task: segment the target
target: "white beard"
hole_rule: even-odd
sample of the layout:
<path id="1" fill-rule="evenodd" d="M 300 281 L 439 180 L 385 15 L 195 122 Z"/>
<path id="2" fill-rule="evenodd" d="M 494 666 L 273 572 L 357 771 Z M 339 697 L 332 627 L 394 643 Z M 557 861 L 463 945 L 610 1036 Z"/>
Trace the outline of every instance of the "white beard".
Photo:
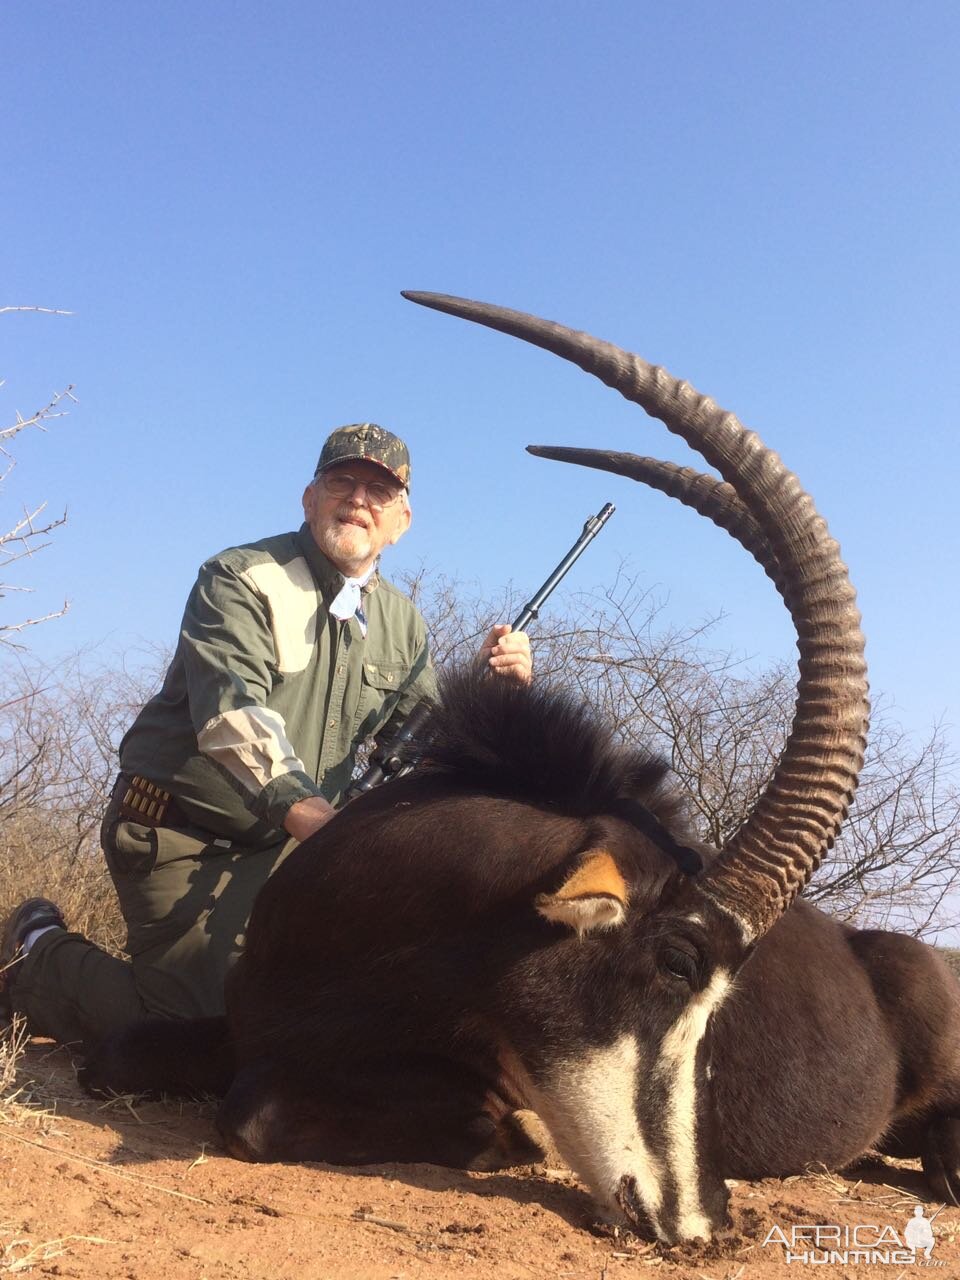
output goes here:
<path id="1" fill-rule="evenodd" d="M 341 523 L 340 517 L 334 517 L 323 529 L 318 542 L 322 551 L 346 576 L 357 576 L 369 566 L 379 552 L 375 544 L 374 530 L 348 523 Z"/>

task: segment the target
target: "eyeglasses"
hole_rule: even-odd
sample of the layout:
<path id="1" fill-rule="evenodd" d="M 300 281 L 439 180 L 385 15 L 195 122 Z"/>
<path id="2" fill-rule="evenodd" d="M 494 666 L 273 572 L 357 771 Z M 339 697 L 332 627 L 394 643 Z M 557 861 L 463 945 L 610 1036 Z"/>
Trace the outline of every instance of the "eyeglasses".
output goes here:
<path id="1" fill-rule="evenodd" d="M 374 511 L 378 512 L 394 504 L 403 492 L 402 488 L 378 481 L 361 480 L 349 474 L 340 472 L 330 473 L 324 472 L 319 476 L 319 480 L 329 495 L 339 499 L 351 497 L 358 488 L 362 488 L 365 494 L 367 505 Z"/>

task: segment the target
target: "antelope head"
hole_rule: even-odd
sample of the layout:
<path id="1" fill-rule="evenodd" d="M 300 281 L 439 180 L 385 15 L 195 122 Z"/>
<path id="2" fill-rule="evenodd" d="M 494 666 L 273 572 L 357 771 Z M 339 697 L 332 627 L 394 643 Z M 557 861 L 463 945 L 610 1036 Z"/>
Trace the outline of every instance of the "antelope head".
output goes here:
<path id="1" fill-rule="evenodd" d="M 864 647 L 854 593 L 835 541 L 793 473 L 757 435 L 683 381 L 608 342 L 517 311 L 434 293 L 406 292 L 407 299 L 517 337 L 574 363 L 662 422 L 700 454 L 720 478 L 647 458 L 590 449 L 530 448 L 536 454 L 622 473 L 667 492 L 727 529 L 762 565 L 782 595 L 796 628 L 800 664 L 795 713 L 787 743 L 769 784 L 737 832 L 702 873 L 682 880 L 640 921 L 631 916 L 627 888 L 617 904 L 616 874 L 605 866 L 602 889 L 593 893 L 585 873 L 536 905 L 543 917 L 584 937 L 622 934 L 628 941 L 617 964 L 629 963 L 642 997 L 628 1019 L 611 1017 L 594 1050 L 567 1064 L 546 1065 L 531 1085 L 544 1119 L 599 1199 L 668 1242 L 708 1237 L 726 1218 L 726 1192 L 711 1147 L 706 1039 L 712 1017 L 728 997 L 751 950 L 794 901 L 832 845 L 851 803 L 863 759 L 868 713 Z M 601 1001 L 596 1017 L 607 1018 Z"/>

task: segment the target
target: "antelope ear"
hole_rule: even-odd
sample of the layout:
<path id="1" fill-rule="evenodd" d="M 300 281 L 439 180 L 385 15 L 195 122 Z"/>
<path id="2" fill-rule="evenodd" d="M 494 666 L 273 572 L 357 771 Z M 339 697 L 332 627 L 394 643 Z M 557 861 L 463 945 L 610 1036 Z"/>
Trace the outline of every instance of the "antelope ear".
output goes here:
<path id="1" fill-rule="evenodd" d="M 550 894 L 539 894 L 535 900 L 536 909 L 548 921 L 569 926 L 581 937 L 586 933 L 619 927 L 625 919 L 628 896 L 626 883 L 612 855 L 604 849 L 590 849 L 581 856 L 580 863 L 558 890 Z"/>

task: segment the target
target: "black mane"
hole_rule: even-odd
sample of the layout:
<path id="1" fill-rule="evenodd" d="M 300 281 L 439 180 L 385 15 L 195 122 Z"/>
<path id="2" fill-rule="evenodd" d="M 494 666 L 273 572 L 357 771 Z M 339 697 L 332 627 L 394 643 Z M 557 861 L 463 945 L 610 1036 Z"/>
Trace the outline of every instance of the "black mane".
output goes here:
<path id="1" fill-rule="evenodd" d="M 625 746 L 591 706 L 541 679 L 525 685 L 515 680 L 489 677 L 481 668 L 469 667 L 440 676 L 440 698 L 418 747 L 419 770 L 458 776 L 490 792 L 545 803 L 575 817 L 619 812 L 633 822 L 632 808 L 639 804 L 680 839 L 696 840 L 676 790 L 668 784 L 669 766 L 659 755 Z"/>

